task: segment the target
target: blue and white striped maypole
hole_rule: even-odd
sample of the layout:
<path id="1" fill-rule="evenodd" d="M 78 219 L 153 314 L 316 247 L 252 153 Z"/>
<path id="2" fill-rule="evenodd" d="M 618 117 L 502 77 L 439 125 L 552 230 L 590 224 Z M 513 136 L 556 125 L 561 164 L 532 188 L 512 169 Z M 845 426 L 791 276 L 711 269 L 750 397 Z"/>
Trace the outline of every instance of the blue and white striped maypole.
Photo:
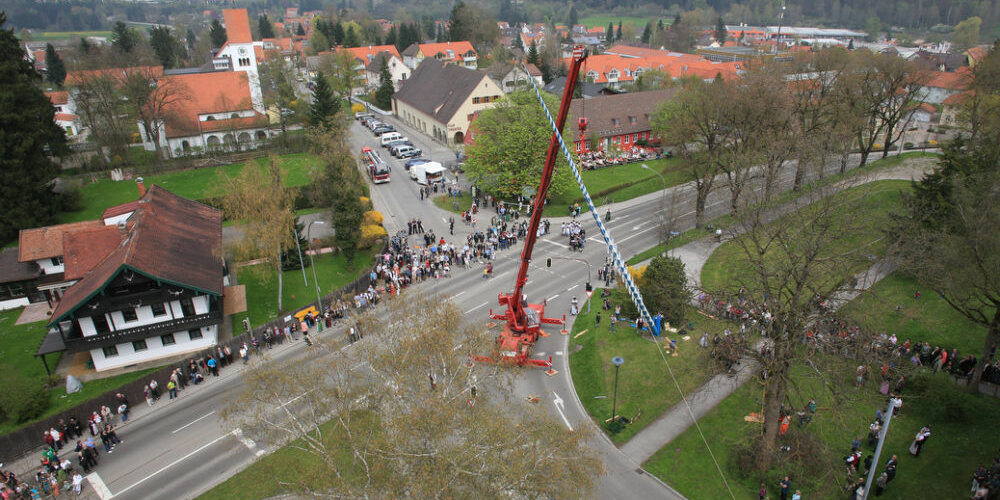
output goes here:
<path id="1" fill-rule="evenodd" d="M 561 132 L 557 127 L 534 79 L 528 78 L 557 138 L 575 178 L 593 217 L 604 239 L 616 270 L 618 271 L 632 300 L 644 321 L 657 337 L 660 333 L 660 324 L 652 318 L 644 303 L 640 292 L 632 279 L 613 239 L 600 217 L 570 152 L 563 139 Z M 524 68 L 526 75 L 528 71 Z"/>

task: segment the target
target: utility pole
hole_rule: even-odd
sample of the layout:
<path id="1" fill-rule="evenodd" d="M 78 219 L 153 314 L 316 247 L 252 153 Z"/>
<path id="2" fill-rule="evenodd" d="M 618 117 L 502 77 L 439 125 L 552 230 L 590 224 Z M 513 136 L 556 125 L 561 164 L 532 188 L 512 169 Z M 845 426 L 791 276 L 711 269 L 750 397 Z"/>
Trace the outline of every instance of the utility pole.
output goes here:
<path id="1" fill-rule="evenodd" d="M 318 325 L 318 331 L 322 331 L 323 329 L 322 315 L 323 311 L 319 285 L 316 273 L 316 269 L 314 264 L 313 255 L 314 251 L 312 251 L 311 228 L 313 224 L 319 224 L 323 226 L 324 222 L 320 220 L 313 220 L 309 225 L 307 231 L 308 244 L 310 251 L 309 255 L 310 257 L 310 263 L 314 277 L 314 283 L 317 297 Z"/>
<path id="2" fill-rule="evenodd" d="M 616 417 L 617 387 L 618 383 L 618 375 L 620 366 L 624 364 L 625 360 L 619 356 L 614 356 L 611 361 L 615 366 L 616 370 L 615 373 L 615 377 L 613 397 L 613 404 L 611 420 L 613 422 Z"/>

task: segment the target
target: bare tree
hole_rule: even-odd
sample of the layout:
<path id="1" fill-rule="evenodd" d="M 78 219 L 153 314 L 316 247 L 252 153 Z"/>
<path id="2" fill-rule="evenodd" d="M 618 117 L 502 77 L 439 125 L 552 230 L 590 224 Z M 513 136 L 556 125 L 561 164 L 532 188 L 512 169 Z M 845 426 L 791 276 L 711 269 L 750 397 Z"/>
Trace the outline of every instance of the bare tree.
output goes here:
<path id="1" fill-rule="evenodd" d="M 439 297 L 415 296 L 401 300 L 386 297 L 375 310 L 358 317 L 351 324 L 364 338 L 348 354 L 322 342 L 308 358 L 279 363 L 265 361 L 245 369 L 246 389 L 226 405 L 222 418 L 267 448 L 285 447 L 314 458 L 318 466 L 292 472 L 275 470 L 274 478 L 287 492 L 336 497 L 440 498 L 585 498 L 593 495 L 596 478 L 602 474 L 602 464 L 586 443 L 591 434 L 584 430 L 568 431 L 541 409 L 511 396 L 512 372 L 507 367 L 470 363 L 470 355 L 495 350 L 492 334 L 467 323 L 458 308 Z"/>
<path id="2" fill-rule="evenodd" d="M 712 83 L 695 82 L 677 94 L 676 98 L 663 102 L 650 117 L 654 133 L 677 152 L 685 162 L 696 189 L 696 226 L 702 228 L 707 221 L 705 211 L 707 198 L 712 190 L 716 176 L 719 172 L 719 160 L 725 152 L 726 131 L 723 122 L 726 103 L 724 98 L 729 91 L 725 83 L 720 80 Z"/>
<path id="3" fill-rule="evenodd" d="M 73 95 L 73 99 L 82 122 L 95 142 L 102 150 L 108 159 L 116 158 L 126 159 L 128 146 L 132 133 L 136 131 L 129 115 L 128 103 L 120 91 L 121 79 L 118 73 L 112 70 L 105 71 L 89 71 L 67 82 Z"/>
<path id="4" fill-rule="evenodd" d="M 126 99 L 130 113 L 139 123 L 149 140 L 153 142 L 159 158 L 163 158 L 163 153 L 161 149 L 161 134 L 164 130 L 166 120 L 175 112 L 179 104 L 192 98 L 190 88 L 178 80 L 163 76 L 160 72 L 150 67 L 140 67 L 128 72 L 122 84 L 122 92 Z M 168 147 L 167 156 L 171 153 Z"/>
<path id="5" fill-rule="evenodd" d="M 277 302 L 279 312 L 283 310 L 282 296 L 283 284 L 280 258 L 287 250 L 295 246 L 293 200 L 292 194 L 284 184 L 284 175 L 277 163 L 277 159 L 273 156 L 267 166 L 260 166 L 255 162 L 248 162 L 237 177 L 229 177 L 221 173 L 219 183 L 222 188 L 222 208 L 227 219 L 239 221 L 243 234 L 242 238 L 228 246 L 228 250 L 238 262 L 257 260 L 262 261 L 262 265 L 249 267 L 259 272 L 263 281 L 270 279 L 272 270 L 276 271 L 278 281 Z"/>

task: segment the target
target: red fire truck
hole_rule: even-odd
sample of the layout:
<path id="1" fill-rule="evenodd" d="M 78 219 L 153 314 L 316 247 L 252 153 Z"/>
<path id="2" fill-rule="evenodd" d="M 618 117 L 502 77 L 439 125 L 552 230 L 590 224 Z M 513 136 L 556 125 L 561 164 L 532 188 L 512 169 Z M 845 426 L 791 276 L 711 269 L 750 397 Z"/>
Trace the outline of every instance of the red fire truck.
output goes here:
<path id="1" fill-rule="evenodd" d="M 361 154 L 361 160 L 374 184 L 390 182 L 390 169 L 388 165 L 380 156 L 376 151 L 368 147 L 363 147 Z"/>

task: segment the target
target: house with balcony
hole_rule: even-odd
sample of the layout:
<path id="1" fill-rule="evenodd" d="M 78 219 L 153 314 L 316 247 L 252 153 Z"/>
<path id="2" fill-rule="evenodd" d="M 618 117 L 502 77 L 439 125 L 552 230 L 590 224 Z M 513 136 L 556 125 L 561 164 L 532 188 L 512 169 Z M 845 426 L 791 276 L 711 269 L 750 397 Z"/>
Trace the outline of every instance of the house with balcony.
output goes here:
<path id="1" fill-rule="evenodd" d="M 91 230 L 78 232 L 65 242 L 64 273 L 76 279 L 64 292 L 50 316 L 49 332 L 36 353 L 39 357 L 54 352 L 76 353 L 87 352 L 95 371 L 129 367 L 142 363 L 191 353 L 216 345 L 223 316 L 223 261 L 217 254 L 222 242 L 222 211 L 176 195 L 155 185 L 121 213 L 109 214 L 110 226 L 101 221 Z"/>
<path id="2" fill-rule="evenodd" d="M 403 51 L 403 62 L 411 68 L 416 69 L 424 59 L 431 58 L 446 63 L 472 69 L 478 69 L 478 55 L 470 42 L 466 41 L 451 41 L 440 43 L 412 44 Z"/>

